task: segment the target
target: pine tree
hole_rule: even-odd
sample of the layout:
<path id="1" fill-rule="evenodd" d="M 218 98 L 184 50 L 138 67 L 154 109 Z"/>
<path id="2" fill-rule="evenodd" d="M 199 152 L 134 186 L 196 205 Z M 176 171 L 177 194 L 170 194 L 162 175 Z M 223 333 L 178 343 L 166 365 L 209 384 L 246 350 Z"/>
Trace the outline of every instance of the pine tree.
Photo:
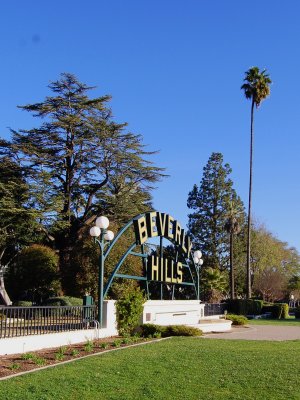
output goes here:
<path id="1" fill-rule="evenodd" d="M 58 81 L 52 82 L 49 86 L 54 95 L 46 97 L 43 102 L 26 105 L 20 108 L 33 114 L 34 117 L 43 119 L 42 125 L 29 130 L 12 131 L 11 152 L 17 155 L 22 167 L 27 173 L 32 196 L 35 202 L 35 208 L 41 212 L 43 225 L 50 232 L 54 239 L 54 244 L 60 255 L 60 269 L 64 290 L 72 288 L 74 276 L 71 264 L 71 253 L 87 226 L 94 221 L 95 217 L 104 212 L 114 216 L 114 204 L 108 200 L 112 188 L 122 183 L 122 188 L 118 187 L 118 193 L 121 197 L 128 190 L 139 194 L 139 203 L 149 204 L 151 187 L 163 176 L 163 170 L 153 165 L 149 158 L 154 152 L 145 151 L 141 137 L 127 131 L 125 123 L 119 124 L 114 121 L 108 103 L 110 96 L 104 96 L 92 99 L 88 97 L 88 93 L 93 88 L 81 83 L 72 74 L 64 73 Z"/>
<path id="2" fill-rule="evenodd" d="M 233 187 L 233 182 L 229 177 L 231 170 L 229 164 L 223 164 L 223 154 L 213 152 L 203 170 L 203 176 L 199 187 L 195 184 L 192 190 L 189 194 L 187 204 L 190 209 L 195 211 L 189 215 L 188 229 L 193 239 L 194 247 L 202 251 L 205 262 L 205 267 L 219 268 L 222 271 L 229 268 L 230 243 L 227 232 L 224 228 L 232 206 L 240 212 L 239 219 L 244 219 L 244 205 Z"/>

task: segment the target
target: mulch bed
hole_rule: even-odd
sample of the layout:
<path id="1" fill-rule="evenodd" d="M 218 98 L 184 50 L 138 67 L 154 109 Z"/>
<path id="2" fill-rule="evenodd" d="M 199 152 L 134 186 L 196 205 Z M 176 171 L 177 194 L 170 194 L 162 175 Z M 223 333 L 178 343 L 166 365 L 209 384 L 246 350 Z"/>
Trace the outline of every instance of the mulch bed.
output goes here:
<path id="1" fill-rule="evenodd" d="M 102 339 L 76 344 L 64 346 L 57 348 L 46 349 L 22 354 L 0 356 L 0 379 L 20 373 L 47 366 L 57 364 L 70 360 L 79 359 L 88 355 L 101 353 L 108 350 L 123 347 L 127 347 L 135 343 L 139 343 L 147 341 L 147 339 L 140 338 L 132 339 L 126 339 L 118 337 Z"/>

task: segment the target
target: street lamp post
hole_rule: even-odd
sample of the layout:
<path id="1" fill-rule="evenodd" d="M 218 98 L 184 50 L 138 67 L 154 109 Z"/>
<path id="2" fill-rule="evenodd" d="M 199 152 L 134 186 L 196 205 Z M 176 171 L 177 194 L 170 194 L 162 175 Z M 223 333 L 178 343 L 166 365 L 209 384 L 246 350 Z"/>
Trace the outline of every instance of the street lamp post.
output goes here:
<path id="1" fill-rule="evenodd" d="M 110 243 L 114 237 L 114 233 L 107 229 L 109 225 L 109 221 L 107 217 L 101 216 L 96 219 L 96 225 L 90 229 L 90 236 L 94 237 L 95 243 L 99 244 L 100 251 L 99 260 L 98 283 L 98 320 L 101 329 L 103 326 L 103 301 L 104 273 L 104 264 L 106 256 L 105 253 L 105 249 Z"/>
<path id="2" fill-rule="evenodd" d="M 193 259 L 196 267 L 197 277 L 197 299 L 200 300 L 200 268 L 203 264 L 202 253 L 200 250 L 196 250 L 193 255 Z"/>

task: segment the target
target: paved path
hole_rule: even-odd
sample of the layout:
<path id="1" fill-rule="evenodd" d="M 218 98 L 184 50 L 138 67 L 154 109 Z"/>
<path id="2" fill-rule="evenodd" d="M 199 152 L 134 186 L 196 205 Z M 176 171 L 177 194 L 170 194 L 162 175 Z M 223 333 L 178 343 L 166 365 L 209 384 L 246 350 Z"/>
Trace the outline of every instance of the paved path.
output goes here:
<path id="1" fill-rule="evenodd" d="M 296 340 L 300 340 L 300 327 L 294 326 L 282 326 L 260 325 L 255 326 L 243 327 L 233 327 L 230 332 L 218 333 L 204 334 L 204 338 L 225 339 L 232 339 L 255 340 L 269 340 L 273 341 Z"/>

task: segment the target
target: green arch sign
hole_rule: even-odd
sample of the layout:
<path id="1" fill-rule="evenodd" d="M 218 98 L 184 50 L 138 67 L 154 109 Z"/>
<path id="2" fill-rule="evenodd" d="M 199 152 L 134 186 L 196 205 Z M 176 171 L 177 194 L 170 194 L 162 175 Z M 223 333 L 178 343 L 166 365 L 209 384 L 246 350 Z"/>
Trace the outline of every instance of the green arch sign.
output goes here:
<path id="1" fill-rule="evenodd" d="M 178 221 L 168 214 L 155 211 L 151 211 L 135 217 L 120 230 L 110 245 L 102 255 L 100 265 L 104 265 L 104 261 L 120 238 L 123 235 L 132 227 L 134 230 L 134 237 L 133 241 L 117 263 L 104 288 L 102 298 L 104 299 L 115 278 L 133 279 L 141 281 L 145 281 L 147 298 L 150 299 L 150 293 L 149 286 L 153 282 L 161 282 L 161 289 L 164 283 L 172 287 L 172 300 L 175 296 L 175 287 L 186 286 L 190 286 L 196 299 L 200 299 L 199 286 L 199 271 L 191 256 L 192 244 L 192 240 L 182 227 Z M 143 276 L 133 276 L 120 273 L 120 269 L 129 254 L 141 258 L 143 266 Z M 172 254 L 166 254 L 163 242 L 166 238 L 173 246 L 173 250 Z M 152 252 L 148 242 L 152 238 L 158 238 L 160 243 L 156 245 L 156 250 Z M 95 240 L 100 244 L 99 239 Z M 161 290 L 161 299 L 162 297 L 162 288 Z"/>

